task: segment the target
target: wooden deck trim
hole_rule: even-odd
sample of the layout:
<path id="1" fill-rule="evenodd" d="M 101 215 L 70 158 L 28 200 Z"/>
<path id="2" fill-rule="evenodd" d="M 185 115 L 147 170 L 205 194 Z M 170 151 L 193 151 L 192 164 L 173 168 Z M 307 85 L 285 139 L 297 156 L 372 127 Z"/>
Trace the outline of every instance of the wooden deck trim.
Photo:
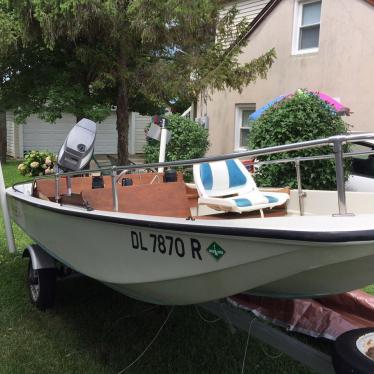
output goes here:
<path id="1" fill-rule="evenodd" d="M 180 173 L 176 182 L 163 183 L 163 174 L 151 173 L 140 173 L 138 174 L 127 174 L 122 177 L 132 179 L 134 185 L 128 186 L 122 186 L 120 182 L 117 185 L 119 208 L 118 212 L 170 217 L 185 218 L 191 217 L 191 208 L 196 208 L 198 200 L 198 190 L 186 186 Z M 81 195 L 81 199 L 62 199 L 60 203 L 67 204 L 75 202 L 77 206 L 81 202 L 87 202 L 88 206 L 96 210 L 113 211 L 111 176 L 103 176 L 104 188 L 92 189 L 92 176 L 72 177 L 72 194 Z M 42 179 L 36 181 L 34 196 L 44 200 L 55 201 L 55 181 L 51 179 Z M 256 218 L 261 217 L 260 212 L 256 211 L 241 213 L 221 213 L 217 211 L 217 214 L 193 217 L 204 220 Z M 264 209 L 264 217 L 278 217 L 287 215 L 286 205 L 270 209 Z M 61 178 L 59 183 L 60 195 L 67 195 L 67 187 L 66 178 Z M 275 189 L 266 189 L 263 191 L 269 191 L 290 193 L 290 188 L 280 188 Z M 87 203 L 81 206 L 87 208 Z"/>

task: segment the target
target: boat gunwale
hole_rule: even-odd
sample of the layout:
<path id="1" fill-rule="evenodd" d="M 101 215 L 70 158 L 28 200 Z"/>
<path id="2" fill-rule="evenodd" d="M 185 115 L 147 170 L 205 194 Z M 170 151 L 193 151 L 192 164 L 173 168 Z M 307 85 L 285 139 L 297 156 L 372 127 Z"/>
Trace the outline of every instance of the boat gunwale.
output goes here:
<path id="1" fill-rule="evenodd" d="M 368 230 L 336 231 L 316 231 L 292 230 L 265 228 L 251 228 L 205 225 L 188 223 L 197 221 L 185 219 L 186 223 L 156 221 L 124 217 L 120 217 L 98 214 L 97 211 L 82 211 L 67 209 L 61 209 L 61 206 L 57 207 L 45 204 L 41 204 L 36 201 L 32 201 L 26 198 L 18 196 L 13 193 L 6 193 L 9 197 L 31 206 L 59 214 L 99 221 L 138 227 L 143 227 L 149 229 L 162 229 L 170 231 L 175 231 L 200 234 L 211 234 L 223 236 L 235 236 L 247 238 L 272 239 L 277 240 L 297 241 L 315 243 L 329 243 L 374 242 L 374 229 Z M 146 216 L 151 218 L 153 216 Z"/>
<path id="2" fill-rule="evenodd" d="M 68 178 L 75 175 L 80 175 L 86 173 L 107 170 L 111 170 L 113 211 L 118 212 L 118 193 L 115 187 L 119 177 L 124 172 L 131 170 L 139 169 L 160 168 L 164 171 L 164 167 L 173 166 L 188 166 L 205 162 L 222 161 L 239 157 L 250 156 L 254 157 L 279 153 L 286 151 L 292 151 L 329 145 L 333 147 L 333 155 L 326 155 L 310 158 L 297 157 L 294 159 L 298 184 L 299 196 L 299 205 L 300 215 L 303 215 L 303 199 L 300 170 L 300 161 L 330 158 L 332 156 L 335 158 L 336 179 L 338 199 L 338 216 L 347 216 L 346 195 L 345 187 L 343 158 L 354 154 L 344 154 L 342 147 L 343 143 L 347 143 L 374 139 L 374 133 L 364 133 L 352 135 L 345 134 L 333 136 L 327 138 L 305 141 L 297 143 L 286 144 L 238 153 L 231 153 L 224 155 L 199 158 L 187 160 L 170 161 L 158 163 L 122 166 L 113 166 L 110 168 L 72 171 L 63 173 L 58 172 L 53 176 L 50 175 L 34 178 L 33 183 L 41 179 L 49 179 L 53 177 L 55 180 L 55 199 L 59 200 L 59 178 L 63 176 Z M 19 182 L 12 185 L 13 191 L 21 192 L 15 187 L 24 183 Z M 277 162 L 292 162 L 292 159 L 277 160 Z M 116 174 L 122 170 L 119 176 Z"/>

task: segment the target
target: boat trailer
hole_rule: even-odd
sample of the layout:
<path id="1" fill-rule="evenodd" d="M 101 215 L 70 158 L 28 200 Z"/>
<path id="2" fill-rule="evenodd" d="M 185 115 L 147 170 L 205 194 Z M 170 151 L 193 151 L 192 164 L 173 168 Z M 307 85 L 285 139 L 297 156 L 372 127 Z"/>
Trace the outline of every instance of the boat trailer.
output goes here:
<path id="1" fill-rule="evenodd" d="M 240 309 L 227 302 L 226 300 L 219 300 L 198 305 L 208 312 L 220 318 L 227 323 L 233 333 L 237 330 L 241 330 L 245 332 L 250 332 L 251 336 L 269 345 L 318 373 L 325 374 L 335 373 L 331 356 L 316 349 L 281 330 L 267 323 L 256 317 L 251 313 Z M 47 278 L 40 276 L 46 271 L 56 270 L 56 261 L 45 251 L 37 244 L 32 244 L 25 249 L 23 253 L 23 257 L 29 257 L 29 283 L 30 299 L 39 309 L 44 310 L 52 306 L 56 294 L 51 295 L 48 291 L 51 287 L 55 289 L 57 271 Z"/>
<path id="2" fill-rule="evenodd" d="M 286 332 L 284 328 L 277 327 L 261 318 L 255 316 L 252 312 L 239 308 L 227 299 L 223 299 L 197 305 L 202 309 L 226 322 L 232 333 L 239 331 L 247 333 L 248 337 L 253 337 L 295 360 L 316 373 L 325 374 L 368 374 L 374 372 L 374 362 L 356 349 L 353 349 L 359 337 L 366 336 L 374 337 L 374 328 L 363 328 L 349 331 L 339 336 L 336 342 L 331 342 L 331 354 L 323 352 Z M 29 288 L 31 301 L 37 308 L 44 310 L 52 307 L 54 302 L 57 276 L 62 275 L 61 279 L 79 274 L 71 271 L 65 272 L 58 268 L 56 260 L 37 244 L 32 244 L 25 249 L 22 257 L 29 257 Z M 343 343 L 343 352 L 339 348 Z"/>
<path id="3" fill-rule="evenodd" d="M 336 373 L 333 364 L 331 356 L 318 350 L 283 331 L 258 318 L 251 313 L 240 309 L 230 304 L 226 301 L 215 301 L 200 305 L 203 309 L 220 318 L 227 323 L 234 333 L 236 328 L 237 329 L 250 334 L 253 337 L 294 359 L 306 367 L 320 374 L 332 374 Z"/>
<path id="4" fill-rule="evenodd" d="M 334 342 L 326 340 L 326 342 L 330 342 L 329 353 L 325 353 L 318 349 L 285 332 L 283 328 L 276 327 L 248 311 L 239 308 L 226 300 L 210 302 L 200 305 L 202 308 L 226 322 L 234 333 L 236 328 L 248 334 L 248 338 L 253 337 L 281 352 L 310 369 L 314 372 L 322 374 L 365 374 L 374 373 L 374 362 L 371 354 L 373 350 L 369 348 L 374 342 L 374 328 L 368 327 L 349 330 L 340 335 Z"/>

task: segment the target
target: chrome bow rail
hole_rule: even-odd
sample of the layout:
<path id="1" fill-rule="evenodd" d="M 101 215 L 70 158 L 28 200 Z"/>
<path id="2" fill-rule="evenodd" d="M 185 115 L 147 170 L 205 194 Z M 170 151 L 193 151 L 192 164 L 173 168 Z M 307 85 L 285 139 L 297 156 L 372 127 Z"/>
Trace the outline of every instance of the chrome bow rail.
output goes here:
<path id="1" fill-rule="evenodd" d="M 339 216 L 351 214 L 347 213 L 344 174 L 344 165 L 343 158 L 364 154 L 374 154 L 374 152 L 353 152 L 344 154 L 342 148 L 343 144 L 368 140 L 374 140 L 374 133 L 362 133 L 364 134 L 346 135 L 339 135 L 326 138 L 265 148 L 237 153 L 231 153 L 220 156 L 192 159 L 188 160 L 172 161 L 160 163 L 154 163 L 120 166 L 115 166 L 96 169 L 84 170 L 76 172 L 58 173 L 51 176 L 44 176 L 35 178 L 34 180 L 55 178 L 55 196 L 57 201 L 59 198 L 59 178 L 106 171 L 110 171 L 112 182 L 113 210 L 118 212 L 118 197 L 117 188 L 118 174 L 127 171 L 142 169 L 147 169 L 161 167 L 169 167 L 190 166 L 198 163 L 219 161 L 237 158 L 250 157 L 254 158 L 260 156 L 325 146 L 332 146 L 333 150 L 333 154 L 310 157 L 300 157 L 278 160 L 259 162 L 258 164 L 284 163 L 291 162 L 295 163 L 299 194 L 300 209 L 300 213 L 303 214 L 303 206 L 302 202 L 303 194 L 301 184 L 300 163 L 305 161 L 329 159 L 335 159 L 336 177 L 338 200 Z M 25 182 L 13 184 L 13 188 L 20 184 L 24 184 Z"/>

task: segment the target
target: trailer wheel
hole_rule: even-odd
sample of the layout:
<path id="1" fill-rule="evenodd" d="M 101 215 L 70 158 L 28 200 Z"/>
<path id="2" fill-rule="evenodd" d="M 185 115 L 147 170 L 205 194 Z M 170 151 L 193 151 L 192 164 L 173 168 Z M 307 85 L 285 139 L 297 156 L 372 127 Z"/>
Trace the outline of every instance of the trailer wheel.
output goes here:
<path id="1" fill-rule="evenodd" d="M 43 311 L 49 308 L 53 307 L 55 299 L 56 287 L 56 269 L 52 268 L 42 269 L 34 269 L 30 258 L 28 269 L 28 278 L 27 276 L 29 293 L 31 302 L 39 309 Z"/>
<path id="2" fill-rule="evenodd" d="M 337 374 L 365 374 L 374 373 L 374 361 L 361 352 L 357 347 L 358 340 L 365 335 L 374 333 L 374 328 L 362 328 L 360 329 L 350 330 L 339 336 L 335 342 L 333 348 L 333 356 L 332 354 L 334 368 Z"/>

